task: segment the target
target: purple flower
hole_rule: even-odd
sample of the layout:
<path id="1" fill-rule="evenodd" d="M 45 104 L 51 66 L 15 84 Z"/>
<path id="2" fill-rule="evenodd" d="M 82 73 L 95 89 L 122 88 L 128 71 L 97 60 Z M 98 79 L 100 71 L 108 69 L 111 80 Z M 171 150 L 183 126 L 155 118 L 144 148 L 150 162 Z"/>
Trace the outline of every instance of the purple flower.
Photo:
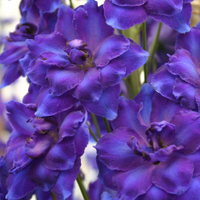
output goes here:
<path id="1" fill-rule="evenodd" d="M 19 61 L 19 59 L 23 58 L 28 51 L 26 43 L 26 39 L 32 39 L 38 34 L 45 33 L 49 33 L 54 31 L 55 25 L 57 18 L 57 11 L 55 10 L 58 6 L 57 1 L 53 2 L 45 1 L 41 4 L 42 1 L 31 1 L 23 0 L 20 5 L 21 18 L 20 23 L 16 26 L 16 30 L 10 33 L 5 42 L 4 45 L 5 46 L 4 51 L 0 56 L 0 63 L 4 65 L 5 70 L 1 85 L 0 87 L 2 88 L 10 84 L 20 77 L 20 76 L 24 76 L 24 72 Z M 45 12 L 41 10 L 40 4 L 49 9 Z M 50 9 L 51 6 L 56 6 L 55 9 Z"/>
<path id="2" fill-rule="evenodd" d="M 58 19 L 55 32 L 47 35 L 39 35 L 33 40 L 28 40 L 28 47 L 30 51 L 21 62 L 25 72 L 33 83 L 43 87 L 39 96 L 38 110 L 36 114 L 39 116 L 45 116 L 55 114 L 51 109 L 53 104 L 51 102 L 54 98 L 58 103 L 63 105 L 58 108 L 57 113 L 70 107 L 79 100 L 88 111 L 109 119 L 114 119 L 117 114 L 117 110 L 118 98 L 120 91 L 119 85 L 120 81 L 145 63 L 147 59 L 148 53 L 142 50 L 142 48 L 134 42 L 126 38 L 122 35 L 113 35 L 114 29 L 106 24 L 103 13 L 103 7 L 97 7 L 97 3 L 93 0 L 89 0 L 85 5 L 73 10 L 63 5 L 59 8 Z M 59 102 L 68 102 L 64 104 Z"/>
<path id="3" fill-rule="evenodd" d="M 151 83 L 154 88 L 163 96 L 176 102 L 179 102 L 181 106 L 197 111 L 200 111 L 200 64 L 199 66 L 200 60 L 199 54 L 200 50 L 200 39 L 199 41 L 200 33 L 200 28 L 193 27 L 191 31 L 185 34 L 178 34 L 176 44 L 176 51 L 173 55 L 169 57 L 169 62 L 164 64 L 155 74 L 152 78 Z"/>
<path id="4" fill-rule="evenodd" d="M 34 115 L 35 111 L 33 105 L 30 107 L 13 101 L 7 102 L 8 117 L 13 128 L 13 131 L 8 142 L 5 156 L 8 170 L 10 174 L 7 180 L 8 190 L 7 199 L 20 199 L 31 193 L 37 189 L 40 189 L 46 192 L 51 191 L 56 194 L 59 198 L 64 199 L 68 198 L 71 194 L 73 188 L 73 184 L 79 172 L 80 164 L 80 157 L 83 153 L 88 141 L 88 133 L 86 123 L 86 114 L 84 109 L 77 107 L 57 115 L 44 118 L 39 118 Z"/>
<path id="5" fill-rule="evenodd" d="M 113 132 L 105 135 L 100 139 L 96 146 L 98 163 L 100 170 L 100 175 L 107 187 L 109 187 L 117 191 L 119 198 L 124 200 L 137 199 L 172 199 L 173 196 L 176 199 L 187 200 L 190 195 L 194 199 L 198 199 L 200 194 L 199 190 L 200 182 L 199 157 L 200 149 L 200 117 L 199 113 L 184 109 L 178 104 L 163 97 L 154 91 L 150 86 L 146 84 L 142 88 L 140 93 L 136 96 L 134 100 L 126 100 L 123 98 L 120 99 L 118 117 L 112 123 L 114 130 Z"/>
<path id="6" fill-rule="evenodd" d="M 193 0 L 162 0 L 164 1 L 156 0 L 138 0 L 134 1 L 130 0 L 106 0 L 104 4 L 105 14 L 106 19 L 108 24 L 115 28 L 120 29 L 127 29 L 137 24 L 140 24 L 147 20 L 148 17 L 150 17 L 157 21 L 159 21 L 166 24 L 179 32 L 184 33 L 190 30 L 190 21 L 192 8 L 190 2 Z"/>

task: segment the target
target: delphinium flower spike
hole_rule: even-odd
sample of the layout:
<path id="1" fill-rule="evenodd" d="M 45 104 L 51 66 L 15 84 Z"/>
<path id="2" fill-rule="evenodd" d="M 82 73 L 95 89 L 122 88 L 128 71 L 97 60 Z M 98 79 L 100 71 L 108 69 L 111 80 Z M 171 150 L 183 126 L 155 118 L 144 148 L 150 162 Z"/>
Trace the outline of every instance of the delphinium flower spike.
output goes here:
<path id="1" fill-rule="evenodd" d="M 85 5 L 79 7 L 74 10 L 64 5 L 59 8 L 58 17 L 55 32 L 51 34 L 36 36 L 34 40 L 28 40 L 29 53 L 20 61 L 26 74 L 33 83 L 39 85 L 41 88 L 37 103 L 38 108 L 36 115 L 41 116 L 48 116 L 62 111 L 68 109 L 79 101 L 88 111 L 105 118 L 109 120 L 114 119 L 117 115 L 118 98 L 120 93 L 120 81 L 145 63 L 149 54 L 142 49 L 139 45 L 122 35 L 113 34 L 114 29 L 106 25 L 102 6 L 98 7 L 94 0 L 89 0 Z M 55 101 L 61 105 L 55 110 L 52 105 Z M 63 102 L 67 102 L 65 105 Z"/>

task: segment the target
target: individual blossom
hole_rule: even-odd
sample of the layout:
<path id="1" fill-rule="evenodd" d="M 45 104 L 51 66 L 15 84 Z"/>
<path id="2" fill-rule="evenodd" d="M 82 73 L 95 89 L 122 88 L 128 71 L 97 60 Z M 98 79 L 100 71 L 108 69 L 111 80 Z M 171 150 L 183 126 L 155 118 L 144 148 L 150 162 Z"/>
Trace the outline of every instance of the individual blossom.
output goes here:
<path id="1" fill-rule="evenodd" d="M 182 108 L 180 105 L 163 97 L 154 91 L 150 85 L 145 84 L 142 88 L 140 93 L 136 96 L 134 100 L 127 100 L 121 98 L 119 104 L 119 110 L 118 117 L 112 123 L 114 131 L 103 136 L 98 142 L 95 148 L 97 149 L 97 159 L 100 172 L 100 176 L 106 186 L 116 191 L 119 199 L 128 200 L 145 200 L 152 199 L 157 200 L 161 199 L 166 200 L 173 199 L 178 200 L 199 199 L 200 191 L 200 170 L 199 166 L 200 162 L 199 157 L 200 149 L 200 113 Z"/>
<path id="2" fill-rule="evenodd" d="M 76 107 L 64 112 L 60 113 L 57 115 L 44 118 L 34 116 L 35 108 L 33 104 L 26 104 L 26 105 L 13 101 L 7 102 L 8 117 L 13 129 L 7 145 L 5 157 L 7 167 L 9 174 L 7 181 L 8 192 L 6 196 L 7 200 L 16 199 L 21 199 L 37 190 L 37 195 L 45 195 L 40 193 L 38 194 L 39 190 L 46 192 L 51 191 L 60 199 L 66 199 L 71 196 L 74 182 L 80 170 L 80 157 L 83 153 L 88 141 L 88 132 L 86 122 L 87 119 L 85 110 L 80 107 Z"/>
<path id="3" fill-rule="evenodd" d="M 158 92 L 163 96 L 176 102 L 179 102 L 181 106 L 197 111 L 200 111 L 200 67 L 199 62 L 200 64 L 200 58 L 199 54 L 200 50 L 200 27 L 193 27 L 189 33 L 183 34 L 178 34 L 176 42 L 175 53 L 169 57 L 169 62 L 165 63 L 160 69 L 159 68 L 152 78 L 151 83 L 154 88 Z"/>
<path id="4" fill-rule="evenodd" d="M 193 0 L 162 0 L 164 1 L 156 0 L 138 0 L 134 1 L 130 0 L 106 0 L 104 4 L 105 14 L 106 20 L 108 24 L 115 28 L 120 29 L 127 29 L 137 24 L 140 24 L 146 21 L 148 17 L 150 17 L 157 21 L 159 21 L 167 25 L 181 33 L 189 32 L 190 28 L 190 20 L 192 11 L 191 2 Z"/>
<path id="5" fill-rule="evenodd" d="M 148 55 L 140 46 L 122 35 L 113 34 L 114 29 L 106 24 L 102 6 L 98 7 L 94 0 L 89 0 L 84 6 L 80 6 L 74 10 L 63 5 L 59 8 L 58 19 L 54 33 L 45 35 L 39 35 L 33 40 L 27 40 L 29 52 L 24 59 L 21 59 L 21 63 L 25 72 L 33 83 L 42 87 L 37 102 L 38 109 L 36 115 L 41 116 L 47 116 L 66 110 L 79 101 L 88 111 L 100 116 L 105 117 L 110 120 L 115 118 L 117 114 L 118 99 L 120 92 L 120 88 L 119 84 L 122 79 L 141 66 L 146 62 Z M 59 107 L 56 111 L 52 110 L 53 101 L 56 101 Z"/>
<path id="6" fill-rule="evenodd" d="M 5 70 L 0 87 L 2 88 L 10 84 L 20 77 L 20 76 L 24 76 L 24 72 L 19 61 L 19 59 L 23 58 L 28 51 L 26 43 L 26 39 L 33 39 L 37 35 L 43 33 L 49 33 L 54 31 L 55 25 L 57 18 L 57 10 L 56 10 L 61 3 L 61 0 L 47 1 L 33 1 L 22 0 L 20 4 L 20 8 L 21 18 L 20 23 L 16 27 L 15 31 L 10 33 L 8 37 L 5 39 L 4 46 L 4 50 L 0 57 L 0 63 L 4 65 Z"/>

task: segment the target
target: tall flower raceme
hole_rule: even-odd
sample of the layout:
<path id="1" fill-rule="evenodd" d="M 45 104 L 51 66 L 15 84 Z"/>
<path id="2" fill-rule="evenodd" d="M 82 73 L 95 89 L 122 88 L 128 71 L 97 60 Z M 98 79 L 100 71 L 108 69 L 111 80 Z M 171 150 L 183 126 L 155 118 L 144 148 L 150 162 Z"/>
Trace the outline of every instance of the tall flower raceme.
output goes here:
<path id="1" fill-rule="evenodd" d="M 108 24 L 115 28 L 120 29 L 127 29 L 137 24 L 140 24 L 146 21 L 148 17 L 150 17 L 157 21 L 159 21 L 166 24 L 180 33 L 184 33 L 190 31 L 190 20 L 192 11 L 191 2 L 193 0 L 162 0 L 164 1 L 156 0 L 138 0 L 134 1 L 128 0 L 106 0 L 104 4 L 105 14 L 106 19 Z"/>
<path id="2" fill-rule="evenodd" d="M 173 55 L 169 56 L 169 62 L 165 63 L 154 75 L 152 78 L 151 83 L 155 90 L 165 97 L 179 103 L 182 106 L 193 110 L 200 111 L 200 67 L 199 62 L 200 64 L 200 58 L 199 54 L 200 50 L 200 27 L 193 27 L 189 33 L 183 34 L 178 34 L 176 45 L 176 51 Z"/>
<path id="3" fill-rule="evenodd" d="M 57 199 L 68 199 L 72 193 L 73 185 L 76 178 L 80 170 L 80 157 L 84 152 L 84 150 L 88 142 L 88 132 L 86 122 L 87 119 L 85 110 L 81 107 L 72 108 L 69 110 L 58 114 L 58 115 L 40 118 L 34 115 L 35 109 L 33 105 L 23 104 L 13 101 L 7 102 L 8 117 L 13 128 L 13 131 L 8 142 L 6 150 L 5 158 L 9 174 L 7 180 L 7 186 L 8 192 L 6 196 L 7 200 L 16 199 L 21 199 L 33 193 L 37 189 L 47 192 L 50 191 L 57 195 Z"/>
<path id="4" fill-rule="evenodd" d="M 98 142 L 95 148 L 97 149 L 97 155 L 100 171 L 100 176 L 104 181 L 105 185 L 117 191 L 119 199 L 127 200 L 134 199 L 140 200 L 149 199 L 172 199 L 179 200 L 198 199 L 200 192 L 199 150 L 200 146 L 200 113 L 189 110 L 183 108 L 178 104 L 163 97 L 159 94 L 155 92 L 151 86 L 146 84 L 142 88 L 140 93 L 136 96 L 134 100 L 127 100 L 121 98 L 119 104 L 119 110 L 118 117 L 112 123 L 114 131 L 112 133 L 104 135 Z"/>
<path id="5" fill-rule="evenodd" d="M 28 51 L 26 43 L 26 39 L 33 39 L 37 35 L 43 33 L 49 33 L 54 31 L 55 25 L 57 18 L 57 7 L 61 4 L 61 0 L 45 1 L 33 1 L 22 0 L 20 4 L 21 19 L 19 24 L 16 26 L 16 30 L 10 33 L 4 43 L 4 52 L 0 56 L 0 63 L 4 65 L 5 70 L 1 85 L 0 87 L 2 88 L 9 85 L 21 76 L 24 76 L 24 72 L 19 61 L 19 59 L 23 58 Z"/>
<path id="6" fill-rule="evenodd" d="M 33 40 L 28 40 L 27 44 L 30 52 L 20 61 L 25 72 L 33 83 L 42 87 L 37 103 L 38 107 L 36 115 L 41 116 L 46 116 L 58 113 L 69 108 L 79 101 L 88 111 L 100 116 L 105 117 L 109 120 L 114 119 L 117 115 L 118 98 L 120 93 L 120 81 L 146 62 L 148 55 L 141 47 L 131 40 L 121 35 L 112 34 L 115 30 L 106 24 L 102 6 L 98 7 L 94 0 L 89 0 L 84 6 L 80 6 L 74 10 L 63 5 L 59 9 L 57 22 L 55 32 L 51 34 L 39 35 Z M 61 106 L 56 111 L 52 110 L 52 102 L 56 100 Z"/>

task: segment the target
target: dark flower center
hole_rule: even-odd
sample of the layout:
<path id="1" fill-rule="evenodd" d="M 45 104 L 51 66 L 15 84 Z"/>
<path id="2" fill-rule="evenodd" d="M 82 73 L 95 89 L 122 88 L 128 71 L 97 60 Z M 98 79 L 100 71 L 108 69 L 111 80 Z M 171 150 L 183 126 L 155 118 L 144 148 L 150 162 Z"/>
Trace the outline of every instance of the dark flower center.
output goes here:
<path id="1" fill-rule="evenodd" d="M 37 30 L 37 27 L 33 24 L 29 23 L 26 23 L 22 24 L 18 24 L 16 28 L 15 32 L 10 33 L 10 37 L 7 39 L 10 41 L 25 41 L 27 39 L 34 39 L 35 34 Z"/>
<path id="2" fill-rule="evenodd" d="M 149 144 L 149 146 L 143 145 L 138 142 L 137 138 L 133 137 L 127 142 L 128 146 L 132 148 L 133 149 L 135 154 L 141 156 L 146 160 L 150 161 L 154 164 L 156 165 L 160 163 L 160 162 L 164 162 L 167 161 L 170 156 L 174 151 L 178 151 L 182 149 L 184 147 L 180 146 L 177 146 L 173 144 L 166 144 L 165 141 L 175 133 L 175 130 L 174 125 L 169 123 L 165 121 L 161 121 L 163 122 L 158 122 L 152 123 L 150 127 L 146 131 L 146 135 L 147 141 Z"/>
<path id="3" fill-rule="evenodd" d="M 90 68 L 94 66 L 93 58 L 92 55 L 91 51 L 87 48 L 87 44 L 81 40 L 80 39 L 76 39 L 67 43 L 67 45 L 69 48 L 66 52 L 68 53 L 69 59 L 74 65 L 75 63 L 77 67 L 78 65 L 81 69 L 88 70 L 88 68 Z"/>

